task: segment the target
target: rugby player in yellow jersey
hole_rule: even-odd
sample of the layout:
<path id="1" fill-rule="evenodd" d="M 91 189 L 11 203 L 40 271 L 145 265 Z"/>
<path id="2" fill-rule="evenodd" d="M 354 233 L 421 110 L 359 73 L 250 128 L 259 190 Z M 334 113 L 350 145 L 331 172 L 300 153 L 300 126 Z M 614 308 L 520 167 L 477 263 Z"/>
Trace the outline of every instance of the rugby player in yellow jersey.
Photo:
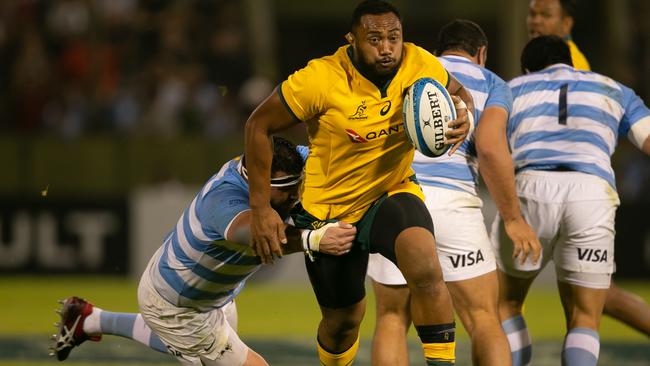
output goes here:
<path id="1" fill-rule="evenodd" d="M 555 35 L 564 39 L 567 43 L 569 47 L 574 68 L 580 70 L 590 70 L 590 66 L 587 60 L 583 54 L 572 40 L 571 33 L 574 22 L 575 4 L 575 0 L 531 0 L 529 4 L 529 10 L 527 20 L 528 33 L 530 38 L 534 38 L 541 35 Z"/>
<path id="2" fill-rule="evenodd" d="M 359 341 L 359 327 L 365 311 L 365 277 L 369 251 L 378 252 L 394 262 L 402 271 L 410 289 L 413 322 L 420 337 L 427 365 L 452 365 L 455 361 L 455 326 L 449 293 L 444 283 L 437 255 L 431 218 L 424 204 L 421 190 L 414 180 L 411 168 L 413 149 L 403 130 L 402 101 L 404 91 L 418 78 L 431 77 L 445 84 L 457 103 L 461 97 L 471 111 L 474 103 L 468 92 L 444 69 L 435 56 L 413 44 L 403 42 L 401 18 L 397 9 L 386 1 L 363 1 L 353 12 L 351 31 L 346 36 L 349 45 L 341 47 L 332 55 L 310 61 L 306 67 L 292 74 L 253 112 L 246 124 L 246 154 L 250 191 L 252 245 L 267 262 L 280 253 L 280 243 L 286 242 L 283 222 L 268 204 L 271 152 L 270 135 L 302 122 L 306 124 L 310 145 L 301 195 L 301 206 L 292 214 L 296 227 L 302 227 L 307 251 L 313 239 L 312 231 L 329 221 L 343 221 L 357 225 L 357 238 L 350 252 L 339 257 L 314 253 L 314 260 L 306 259 L 307 270 L 322 313 L 317 335 L 317 346 L 321 365 L 350 365 L 354 359 Z M 447 136 L 453 152 L 466 137 L 469 127 L 466 110 L 458 108 L 459 116 Z"/>
<path id="3" fill-rule="evenodd" d="M 573 66 L 579 70 L 590 70 L 590 65 L 583 54 L 572 40 L 571 33 L 574 22 L 575 6 L 575 0 L 531 0 L 529 4 L 529 10 L 527 18 L 528 36 L 532 38 L 542 35 L 555 35 L 563 38 L 569 46 Z M 650 305 L 638 296 L 620 288 L 612 281 L 605 304 L 604 313 L 649 336 L 650 336 Z"/>

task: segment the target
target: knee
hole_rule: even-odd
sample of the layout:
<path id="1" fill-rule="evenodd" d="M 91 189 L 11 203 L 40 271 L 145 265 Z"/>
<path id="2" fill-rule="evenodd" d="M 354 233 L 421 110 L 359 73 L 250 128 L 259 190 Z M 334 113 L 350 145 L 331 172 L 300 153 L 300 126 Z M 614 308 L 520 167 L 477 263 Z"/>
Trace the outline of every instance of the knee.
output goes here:
<path id="1" fill-rule="evenodd" d="M 402 272 L 407 281 L 409 288 L 413 294 L 424 291 L 433 292 L 444 290 L 446 291 L 446 286 L 444 282 L 440 265 L 436 252 L 435 243 L 432 237 L 427 240 L 412 241 L 408 243 L 397 243 L 396 250 L 398 266 Z M 402 233 L 399 238 L 407 236 Z"/>
<path id="2" fill-rule="evenodd" d="M 342 309 L 328 310 L 323 310 L 323 316 L 322 325 L 327 333 L 337 338 L 340 337 L 344 338 L 352 334 L 358 333 L 360 325 L 364 315 L 365 309 L 365 301 L 363 307 L 355 305 L 354 306 Z"/>

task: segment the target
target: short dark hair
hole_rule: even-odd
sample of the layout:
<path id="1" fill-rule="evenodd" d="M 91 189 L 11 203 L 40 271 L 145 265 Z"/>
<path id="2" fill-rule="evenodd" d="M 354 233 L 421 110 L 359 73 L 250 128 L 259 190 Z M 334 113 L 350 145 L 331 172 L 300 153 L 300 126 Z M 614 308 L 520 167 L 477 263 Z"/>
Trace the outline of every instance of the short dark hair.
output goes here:
<path id="1" fill-rule="evenodd" d="M 457 19 L 442 27 L 438 34 L 436 55 L 441 55 L 444 51 L 455 50 L 466 52 L 472 56 L 475 56 L 481 47 L 488 45 L 488 40 L 486 35 L 479 25 L 471 21 L 462 19 Z"/>
<path id="2" fill-rule="evenodd" d="M 360 24 L 360 20 L 362 16 L 370 14 L 375 15 L 379 15 L 389 13 L 394 13 L 401 22 L 402 20 L 401 16 L 397 8 L 391 4 L 385 1 L 381 0 L 365 0 L 358 4 L 354 10 L 352 15 L 351 26 L 352 30 Z"/>
<path id="3" fill-rule="evenodd" d="M 574 0 L 559 0 L 560 5 L 564 13 L 569 16 L 574 17 L 576 13 L 577 7 L 576 1 Z"/>
<path id="4" fill-rule="evenodd" d="M 289 175 L 300 175 L 304 166 L 304 162 L 301 156 L 298 152 L 295 145 L 288 140 L 278 136 L 273 136 L 273 156 L 271 170 L 274 174 L 274 172 L 282 171 Z"/>
<path id="5" fill-rule="evenodd" d="M 541 70 L 553 64 L 561 63 L 573 66 L 569 47 L 563 39 L 554 35 L 544 35 L 532 39 L 527 43 L 522 52 L 521 61 L 522 72 L 533 72 Z"/>

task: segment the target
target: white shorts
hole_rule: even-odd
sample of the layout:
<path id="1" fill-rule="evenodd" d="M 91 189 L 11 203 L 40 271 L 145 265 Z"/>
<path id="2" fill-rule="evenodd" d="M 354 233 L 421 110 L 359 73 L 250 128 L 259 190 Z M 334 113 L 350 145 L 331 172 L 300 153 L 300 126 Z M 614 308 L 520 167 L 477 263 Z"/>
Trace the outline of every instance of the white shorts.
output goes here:
<path id="1" fill-rule="evenodd" d="M 236 332 L 230 325 L 227 318 L 228 307 L 232 310 L 234 306 L 227 306 L 207 312 L 200 312 L 191 308 L 176 307 L 163 299 L 153 287 L 150 280 L 149 267 L 147 267 L 140 281 L 138 292 L 138 300 L 140 312 L 145 322 L 167 347 L 170 353 L 176 357 L 183 365 L 201 365 L 220 366 L 243 365 L 248 355 L 248 347 L 241 341 Z"/>
<path id="2" fill-rule="evenodd" d="M 430 186 L 421 186 L 426 198 L 425 202 L 433 220 L 437 251 L 441 265 L 444 280 L 450 282 L 471 279 L 496 270 L 495 258 L 486 229 L 481 209 L 482 205 L 480 198 L 465 192 Z M 368 275 L 377 282 L 389 285 L 407 284 L 398 268 L 391 262 L 379 254 L 371 254 L 368 267 Z"/>
<path id="3" fill-rule="evenodd" d="M 542 259 L 537 266 L 522 266 L 512 258 L 513 244 L 505 234 L 501 218 L 497 215 L 493 224 L 491 239 L 497 255 L 497 261 L 500 269 L 512 276 L 522 278 L 530 278 L 537 275 L 551 259 L 555 261 L 557 280 L 589 288 L 609 288 L 611 275 L 614 271 L 614 231 L 615 213 L 619 203 L 618 195 L 605 180 L 593 175 L 576 172 L 532 171 L 520 172 L 516 178 L 516 185 L 524 218 L 533 227 L 543 247 Z"/>

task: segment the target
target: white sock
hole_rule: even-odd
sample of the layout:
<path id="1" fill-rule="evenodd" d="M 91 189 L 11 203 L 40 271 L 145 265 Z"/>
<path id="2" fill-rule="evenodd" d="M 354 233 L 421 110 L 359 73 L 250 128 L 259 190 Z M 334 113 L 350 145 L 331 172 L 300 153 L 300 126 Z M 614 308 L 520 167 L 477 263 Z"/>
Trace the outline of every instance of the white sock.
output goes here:
<path id="1" fill-rule="evenodd" d="M 83 330 L 86 334 L 90 335 L 94 335 L 101 334 L 102 330 L 101 329 L 101 324 L 100 320 L 101 318 L 101 314 L 103 310 L 99 308 L 94 306 L 92 310 L 91 314 L 86 317 L 83 324 Z"/>
<path id="2" fill-rule="evenodd" d="M 581 366 L 594 366 L 598 363 L 600 343 L 599 342 L 599 336 L 597 332 L 588 328 L 581 328 L 577 327 L 570 330 L 566 336 L 562 354 L 562 365 Z"/>
<path id="3" fill-rule="evenodd" d="M 532 357 L 532 347 L 530 338 L 524 318 L 520 315 L 518 315 L 502 322 L 502 327 L 508 339 L 511 350 L 512 362 L 513 366 L 525 366 L 530 365 Z"/>

